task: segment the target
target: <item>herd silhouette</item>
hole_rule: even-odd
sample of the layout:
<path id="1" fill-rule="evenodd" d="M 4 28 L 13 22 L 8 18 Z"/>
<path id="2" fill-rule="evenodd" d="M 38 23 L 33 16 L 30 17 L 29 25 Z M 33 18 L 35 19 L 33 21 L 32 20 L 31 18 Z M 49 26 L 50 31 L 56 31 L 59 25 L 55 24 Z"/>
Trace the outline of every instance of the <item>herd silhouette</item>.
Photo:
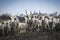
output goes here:
<path id="1" fill-rule="evenodd" d="M 29 15 L 25 9 L 26 12 L 26 15 L 22 17 L 17 15 L 14 16 L 5 14 L 0 15 L 0 35 L 13 34 L 21 33 L 30 32 L 30 33 L 33 32 L 48 31 L 59 31 L 60 29 L 60 16 L 58 15 L 59 16 L 55 15 L 58 13 L 56 11 L 55 13 L 50 15 L 46 14 L 43 14 L 39 12 L 40 13 L 34 13 L 36 12 L 32 13 L 31 11 Z"/>

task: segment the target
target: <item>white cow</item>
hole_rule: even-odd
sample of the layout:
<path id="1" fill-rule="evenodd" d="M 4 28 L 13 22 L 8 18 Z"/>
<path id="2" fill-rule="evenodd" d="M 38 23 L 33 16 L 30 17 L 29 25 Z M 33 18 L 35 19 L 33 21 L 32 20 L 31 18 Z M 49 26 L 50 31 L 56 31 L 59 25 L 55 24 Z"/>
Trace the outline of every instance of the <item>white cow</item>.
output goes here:
<path id="1" fill-rule="evenodd" d="M 8 34 L 10 30 L 8 29 L 10 29 L 8 25 L 8 20 L 6 21 L 4 21 L 0 23 L 0 29 L 2 30 L 2 34 L 5 35 L 7 32 Z"/>
<path id="2" fill-rule="evenodd" d="M 2 27 L 2 23 L 0 21 L 0 30 Z"/>
<path id="3" fill-rule="evenodd" d="M 2 32 L 3 28 L 2 30 L 2 23 L 0 21 L 0 35 L 1 37 L 3 33 Z"/>
<path id="4" fill-rule="evenodd" d="M 38 24 L 38 26 L 41 30 L 42 28 L 42 17 L 39 17 Z"/>
<path id="5" fill-rule="evenodd" d="M 32 26 L 33 25 L 33 23 L 35 28 L 38 22 L 38 19 L 36 18 L 32 18 L 32 24 L 33 22 Z"/>
<path id="6" fill-rule="evenodd" d="M 52 18 L 54 19 L 51 21 L 53 21 L 52 30 L 56 28 L 55 27 L 57 23 L 57 22 L 56 18 Z"/>
<path id="7" fill-rule="evenodd" d="M 60 23 L 60 19 L 58 18 L 56 18 L 57 23 Z"/>
<path id="8" fill-rule="evenodd" d="M 26 28 L 27 30 L 29 23 L 28 25 L 29 19 L 27 17 L 23 17 L 25 18 L 25 22 L 23 23 L 24 22 L 20 22 L 18 26 L 18 30 L 21 34 L 21 31 L 25 30 L 25 33 L 27 31 Z"/>
<path id="9" fill-rule="evenodd" d="M 18 31 L 21 32 L 23 30 L 25 30 L 25 33 L 27 28 L 28 28 L 28 24 L 26 23 L 19 23 L 18 27 Z"/>
<path id="10" fill-rule="evenodd" d="M 17 31 L 18 33 L 18 31 L 19 19 L 15 16 L 12 17 L 11 15 L 11 20 L 8 21 L 9 25 L 7 26 L 9 26 L 9 30 L 16 33 Z"/>
<path id="11" fill-rule="evenodd" d="M 49 16 L 49 22 L 52 22 L 53 17 Z"/>
<path id="12" fill-rule="evenodd" d="M 25 18 L 25 23 L 27 23 L 29 19 L 27 17 L 23 17 Z"/>
<path id="13" fill-rule="evenodd" d="M 44 17 L 46 16 L 42 16 L 42 20 L 44 20 Z"/>
<path id="14" fill-rule="evenodd" d="M 47 26 L 50 30 L 49 22 L 49 19 L 48 18 L 44 18 L 43 23 L 42 23 L 45 28 L 47 29 Z"/>
<path id="15" fill-rule="evenodd" d="M 39 28 L 38 27 L 39 20 L 37 15 L 33 15 L 32 22 L 32 28 L 37 31 L 38 31 Z"/>
<path id="16" fill-rule="evenodd" d="M 7 32 L 8 34 L 8 27 L 7 22 L 3 22 L 2 25 L 2 32 L 4 36 Z"/>

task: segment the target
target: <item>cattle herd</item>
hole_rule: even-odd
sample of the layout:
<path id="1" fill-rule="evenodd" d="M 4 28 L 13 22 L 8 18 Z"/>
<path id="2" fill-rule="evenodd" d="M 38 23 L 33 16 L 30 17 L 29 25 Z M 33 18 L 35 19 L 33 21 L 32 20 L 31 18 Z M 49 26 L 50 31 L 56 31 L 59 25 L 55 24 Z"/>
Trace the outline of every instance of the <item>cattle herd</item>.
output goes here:
<path id="1" fill-rule="evenodd" d="M 4 21 L 0 20 L 0 35 L 11 34 L 11 33 L 15 34 L 18 33 L 31 32 L 39 32 L 44 30 L 47 31 L 52 31 L 56 29 L 58 23 L 59 25 L 60 23 L 60 18 L 59 18 L 52 16 L 47 15 L 35 14 L 31 14 L 33 13 L 27 14 L 26 12 L 27 15 L 23 17 L 20 17 L 21 18 L 25 19 L 20 21 L 19 17 L 20 16 L 8 16 L 12 19 L 6 20 Z M 22 22 L 21 23 L 21 21 L 22 21 Z"/>

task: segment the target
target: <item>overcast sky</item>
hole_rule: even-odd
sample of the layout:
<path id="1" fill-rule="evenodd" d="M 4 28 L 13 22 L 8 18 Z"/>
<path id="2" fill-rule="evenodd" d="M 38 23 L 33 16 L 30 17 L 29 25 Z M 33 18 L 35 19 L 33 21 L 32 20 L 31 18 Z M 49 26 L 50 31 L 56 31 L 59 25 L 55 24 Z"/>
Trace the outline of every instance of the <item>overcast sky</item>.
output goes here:
<path id="1" fill-rule="evenodd" d="M 33 12 L 35 9 L 38 13 L 39 9 L 42 13 L 46 13 L 44 12 L 48 13 L 52 13 L 56 11 L 59 13 L 60 13 L 60 0 L 0 0 L 0 14 L 7 13 L 11 13 L 12 15 L 16 15 L 18 12 L 20 14 L 21 13 L 25 14 L 25 8 L 28 12 L 28 14 L 30 10 L 31 11 Z"/>

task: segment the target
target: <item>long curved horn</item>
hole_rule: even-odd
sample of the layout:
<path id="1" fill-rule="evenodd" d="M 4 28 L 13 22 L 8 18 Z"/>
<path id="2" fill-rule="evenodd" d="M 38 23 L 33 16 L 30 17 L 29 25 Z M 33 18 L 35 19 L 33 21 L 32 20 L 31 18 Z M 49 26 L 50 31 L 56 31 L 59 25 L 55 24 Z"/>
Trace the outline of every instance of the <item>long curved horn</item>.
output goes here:
<path id="1" fill-rule="evenodd" d="M 35 11 L 34 9 L 34 15 L 35 13 L 36 9 Z"/>
<path id="2" fill-rule="evenodd" d="M 26 15 L 28 15 L 26 10 L 25 9 Z"/>
<path id="3" fill-rule="evenodd" d="M 31 10 L 30 13 L 32 14 Z"/>
<path id="4" fill-rule="evenodd" d="M 41 11 L 39 9 L 39 14 L 41 14 Z"/>

